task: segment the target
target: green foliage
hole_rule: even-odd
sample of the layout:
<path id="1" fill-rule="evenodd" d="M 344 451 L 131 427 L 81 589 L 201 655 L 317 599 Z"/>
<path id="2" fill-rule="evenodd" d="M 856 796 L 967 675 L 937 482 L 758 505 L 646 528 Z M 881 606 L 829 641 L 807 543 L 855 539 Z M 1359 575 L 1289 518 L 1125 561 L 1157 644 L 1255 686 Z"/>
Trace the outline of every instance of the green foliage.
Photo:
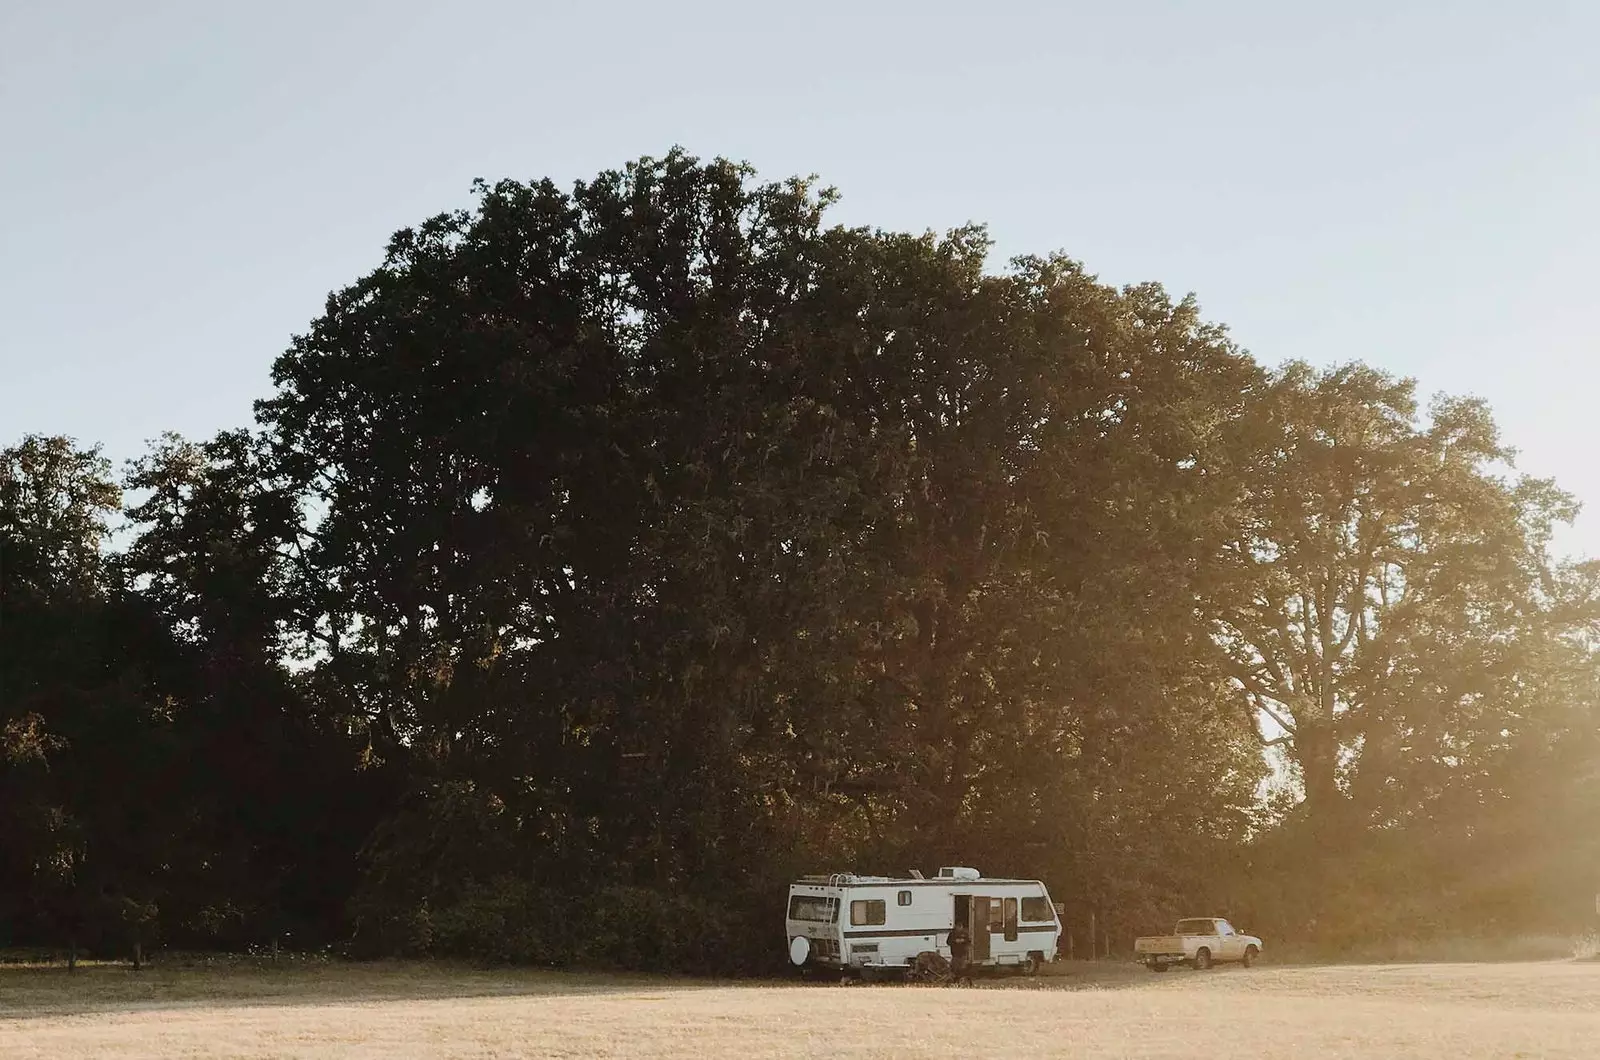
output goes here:
<path id="1" fill-rule="evenodd" d="M 499 877 L 483 885 L 470 885 L 456 904 L 428 914 L 423 952 L 474 958 L 493 962 L 735 975 L 775 971 L 782 958 L 769 947 L 751 946 L 751 939 L 771 932 L 762 906 L 749 903 L 736 889 L 715 900 L 637 887 L 616 886 L 576 893 L 536 887 L 515 878 Z"/>
<path id="2" fill-rule="evenodd" d="M 1520 740 L 1532 746 L 1566 726 L 1550 685 L 1595 668 L 1592 649 L 1573 650 L 1572 635 L 1593 629 L 1600 612 L 1579 571 L 1559 571 L 1548 553 L 1552 524 L 1574 513 L 1575 502 L 1548 482 L 1502 476 L 1511 458 L 1482 402 L 1440 398 L 1421 423 L 1413 384 L 1359 365 L 1319 373 L 1295 363 L 1279 372 L 1256 406 L 1252 466 L 1243 479 L 1246 517 L 1228 551 L 1236 569 L 1231 591 L 1206 601 L 1232 677 L 1261 717 L 1266 741 L 1283 747 L 1302 778 L 1307 812 L 1324 820 L 1349 812 L 1386 827 L 1425 821 L 1454 799 L 1492 799 L 1496 763 Z"/>
<path id="3" fill-rule="evenodd" d="M 782 954 L 769 943 L 785 882 L 800 871 L 968 864 L 1047 878 L 1074 922 L 1129 934 L 1209 902 L 1272 935 L 1338 950 L 1378 925 L 1421 938 L 1458 928 L 1559 930 L 1593 875 L 1600 567 L 1551 563 L 1549 530 L 1575 507 L 1552 483 L 1516 478 L 1483 403 L 1441 399 L 1423 416 L 1410 384 L 1365 367 L 1264 371 L 1186 301 L 1151 285 L 1112 289 L 1065 257 L 1021 258 L 995 272 L 981 228 L 918 236 L 830 225 L 831 191 L 673 152 L 576 184 L 479 182 L 474 205 L 396 233 L 377 268 L 338 293 L 278 361 L 254 431 L 161 441 L 129 469 L 127 508 L 101 457 L 61 439 L 27 439 L 1 460 L 0 919 L 22 934 L 255 945 L 349 940 L 356 951 L 708 971 L 757 971 Z M 120 511 L 131 533 L 113 553 L 106 528 Z"/>

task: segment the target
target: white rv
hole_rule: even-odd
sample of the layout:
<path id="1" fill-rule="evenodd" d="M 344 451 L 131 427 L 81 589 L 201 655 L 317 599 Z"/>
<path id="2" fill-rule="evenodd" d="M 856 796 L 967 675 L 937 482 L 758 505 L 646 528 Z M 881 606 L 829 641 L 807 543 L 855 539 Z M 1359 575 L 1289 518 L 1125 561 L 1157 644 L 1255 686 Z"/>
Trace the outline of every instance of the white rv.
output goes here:
<path id="1" fill-rule="evenodd" d="M 969 867 L 945 867 L 931 880 L 915 872 L 908 878 L 839 874 L 804 877 L 790 886 L 786 923 L 790 961 L 798 967 L 864 974 L 896 972 L 905 974 L 923 953 L 936 952 L 947 961 L 952 957 L 948 936 L 958 923 L 966 927 L 970 942 L 970 965 L 988 967 L 1009 966 L 1032 974 L 1054 957 L 1061 931 L 1058 912 L 1042 881 L 985 878 Z"/>

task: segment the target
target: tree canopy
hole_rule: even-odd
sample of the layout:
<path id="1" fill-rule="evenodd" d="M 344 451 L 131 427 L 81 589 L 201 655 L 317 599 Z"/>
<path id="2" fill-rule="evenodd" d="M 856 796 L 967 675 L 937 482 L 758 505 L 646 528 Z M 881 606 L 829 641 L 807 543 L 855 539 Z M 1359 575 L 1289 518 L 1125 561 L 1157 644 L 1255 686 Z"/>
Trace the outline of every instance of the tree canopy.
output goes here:
<path id="1" fill-rule="evenodd" d="M 809 179 L 764 183 L 747 167 L 673 153 L 575 184 L 478 182 L 474 205 L 396 232 L 377 268 L 339 292 L 278 360 L 254 425 L 201 442 L 165 437 L 117 483 L 103 457 L 64 438 L 27 438 L 0 458 L 4 671 L 0 900 L 18 938 L 242 944 L 287 933 L 375 952 L 442 952 L 558 963 L 582 954 L 641 967 L 757 967 L 784 881 L 798 871 L 962 863 L 1045 877 L 1077 922 L 1130 932 L 1187 902 L 1220 901 L 1292 937 L 1341 909 L 1358 869 L 1281 902 L 1284 882 L 1313 870 L 1330 834 L 1427 879 L 1461 869 L 1512 822 L 1536 816 L 1558 844 L 1593 806 L 1600 569 L 1551 559 L 1550 528 L 1577 508 L 1553 483 L 1517 477 L 1484 403 L 1442 397 L 1423 412 L 1412 384 L 1366 366 L 1263 368 L 1186 300 L 1148 284 L 1115 289 L 1062 255 L 1019 258 L 996 270 L 982 228 L 921 236 L 830 224 L 834 193 Z M 1571 894 L 1571 873 L 1594 870 L 1594 846 L 1534 859 L 1498 895 Z M 1453 899 L 1437 898 L 1403 927 L 1427 931 Z"/>

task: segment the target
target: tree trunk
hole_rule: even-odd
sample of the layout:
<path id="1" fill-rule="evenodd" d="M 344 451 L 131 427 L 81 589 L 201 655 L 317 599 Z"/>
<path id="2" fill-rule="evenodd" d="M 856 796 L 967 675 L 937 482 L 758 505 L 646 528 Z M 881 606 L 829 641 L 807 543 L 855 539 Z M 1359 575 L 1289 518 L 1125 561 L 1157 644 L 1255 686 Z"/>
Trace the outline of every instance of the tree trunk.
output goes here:
<path id="1" fill-rule="evenodd" d="M 1322 724 L 1301 721 L 1297 730 L 1294 741 L 1295 756 L 1300 766 L 1304 785 L 1307 815 L 1312 821 L 1323 822 L 1335 815 L 1341 798 L 1337 783 L 1338 742 L 1330 728 Z"/>

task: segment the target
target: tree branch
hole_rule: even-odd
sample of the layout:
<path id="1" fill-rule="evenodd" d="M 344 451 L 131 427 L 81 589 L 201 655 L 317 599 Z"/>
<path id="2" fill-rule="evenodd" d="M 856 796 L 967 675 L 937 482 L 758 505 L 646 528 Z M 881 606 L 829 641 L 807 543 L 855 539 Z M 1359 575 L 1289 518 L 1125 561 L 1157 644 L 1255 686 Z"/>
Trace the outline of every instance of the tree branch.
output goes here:
<path id="1" fill-rule="evenodd" d="M 1297 732 L 1296 726 L 1290 721 L 1271 707 L 1259 696 L 1254 699 L 1253 705 L 1260 711 L 1266 714 L 1278 725 L 1285 730 L 1286 734 L 1292 738 Z"/>
<path id="2" fill-rule="evenodd" d="M 1239 663 L 1235 663 L 1232 668 L 1232 676 L 1241 683 L 1248 694 L 1260 698 L 1277 699 L 1260 682 L 1256 675 L 1252 673 L 1250 669 Z"/>

